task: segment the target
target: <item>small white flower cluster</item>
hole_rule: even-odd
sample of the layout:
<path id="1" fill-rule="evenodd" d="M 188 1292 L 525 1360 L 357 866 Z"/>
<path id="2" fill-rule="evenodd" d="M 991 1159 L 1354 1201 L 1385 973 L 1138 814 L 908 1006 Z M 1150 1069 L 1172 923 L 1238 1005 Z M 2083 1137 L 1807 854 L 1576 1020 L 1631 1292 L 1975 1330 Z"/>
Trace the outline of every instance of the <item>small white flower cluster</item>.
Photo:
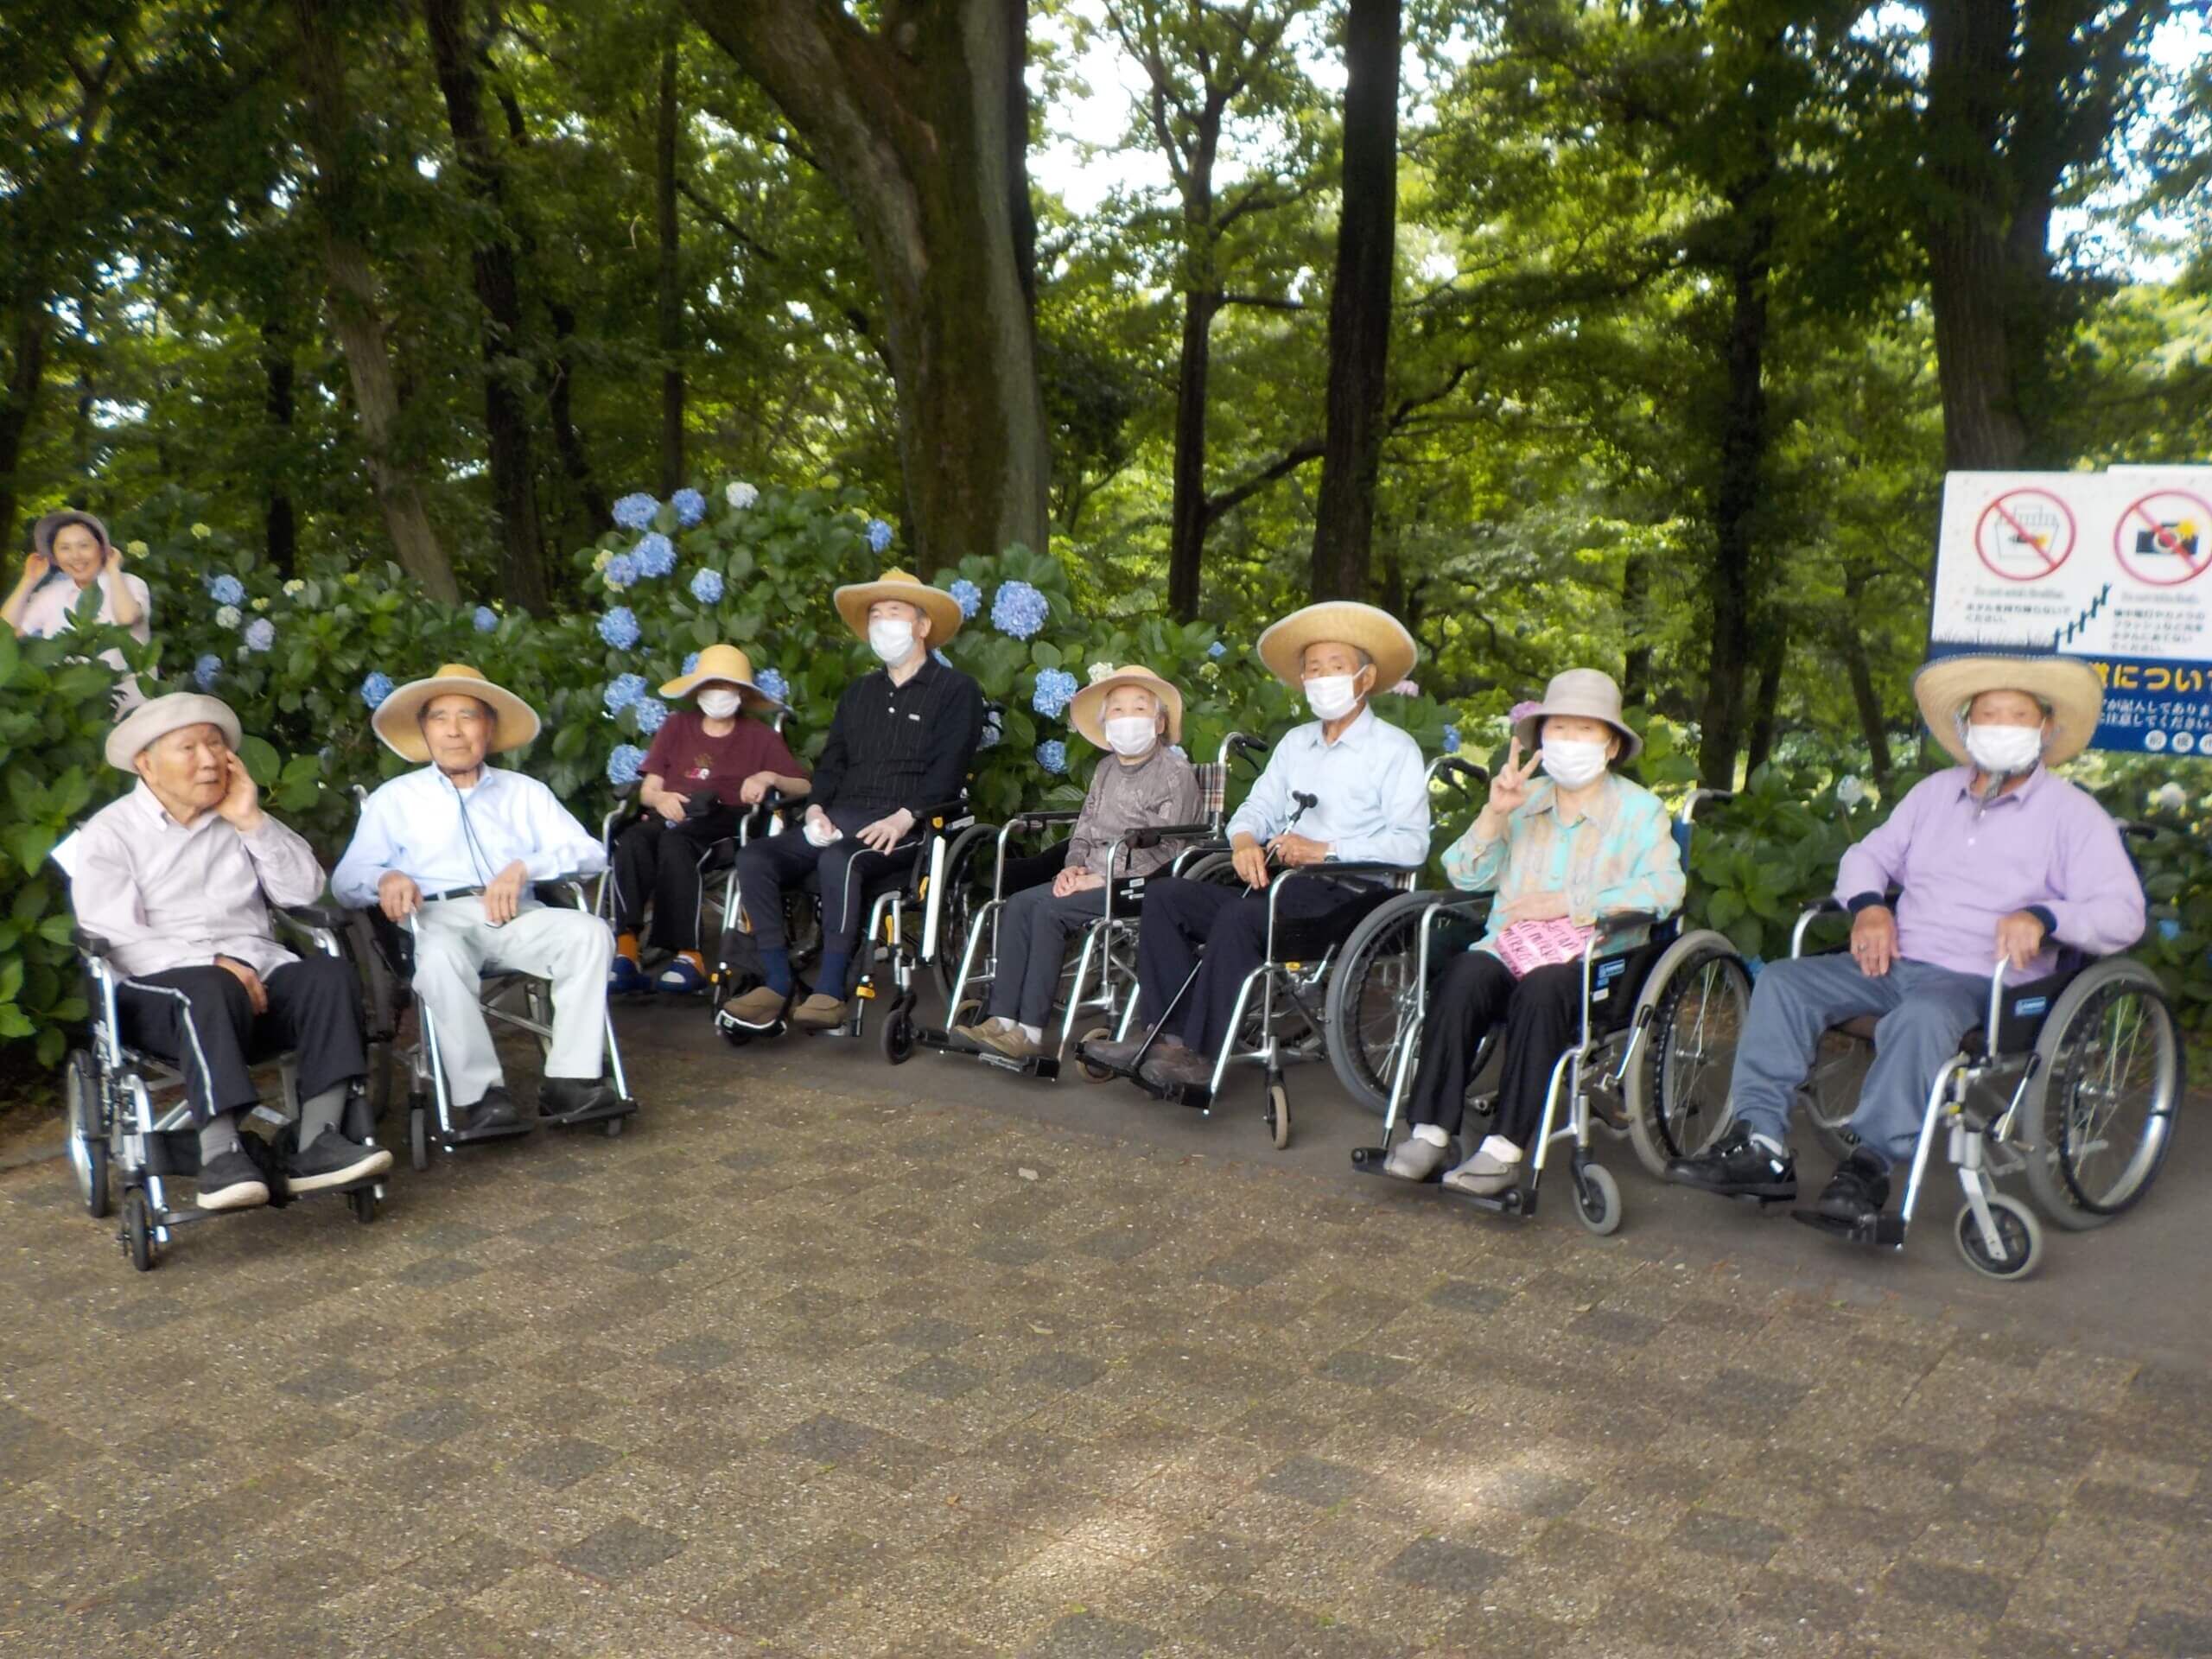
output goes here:
<path id="1" fill-rule="evenodd" d="M 748 510 L 758 499 L 759 491 L 753 484 L 742 481 L 734 481 L 728 485 L 725 493 L 726 500 L 730 508 L 739 511 Z"/>
<path id="2" fill-rule="evenodd" d="M 1867 792 L 1866 786 L 1857 776 L 1848 774 L 1837 781 L 1835 792 L 1838 802 L 1847 810 L 1853 809 L 1866 799 Z"/>
<path id="3" fill-rule="evenodd" d="M 1089 683 L 1095 684 L 1109 677 L 1114 672 L 1115 664 L 1101 661 L 1090 664 L 1087 671 Z"/>

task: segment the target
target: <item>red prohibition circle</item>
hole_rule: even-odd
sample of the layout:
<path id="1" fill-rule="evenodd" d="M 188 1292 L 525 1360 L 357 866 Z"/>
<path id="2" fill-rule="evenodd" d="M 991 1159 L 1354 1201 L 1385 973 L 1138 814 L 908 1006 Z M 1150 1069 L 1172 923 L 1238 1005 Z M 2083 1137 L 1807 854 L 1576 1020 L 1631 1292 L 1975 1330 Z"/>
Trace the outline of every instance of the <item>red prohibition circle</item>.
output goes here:
<path id="1" fill-rule="evenodd" d="M 2114 554 L 2121 567 L 2139 582 L 2153 586 L 2177 586 L 2193 579 L 2212 566 L 2212 504 L 2183 491 L 2166 490 L 2152 493 L 2134 501 L 2121 515 L 2114 531 Z M 2149 574 L 2133 561 L 2163 555 L 2175 556 L 2183 573 L 2174 576 Z M 2153 504 L 2177 505 L 2183 516 L 2171 523 Z M 2184 538 L 2182 526 L 2192 532 Z"/>
<path id="2" fill-rule="evenodd" d="M 2033 582 L 2055 573 L 2070 556 L 2077 538 L 2076 521 L 2064 502 L 2057 496 L 2039 489 L 2011 490 L 1993 499 L 1978 518 L 1974 538 L 1977 556 L 1988 571 L 2003 580 L 2016 582 Z M 2005 541 L 2035 550 L 2043 567 L 2023 573 L 2006 569 L 1993 558 L 1986 538 L 1993 535 L 2002 545 Z M 2021 521 L 2030 511 L 2047 507 L 2056 512 L 2063 529 L 2049 539 L 2058 546 L 2056 553 Z"/>

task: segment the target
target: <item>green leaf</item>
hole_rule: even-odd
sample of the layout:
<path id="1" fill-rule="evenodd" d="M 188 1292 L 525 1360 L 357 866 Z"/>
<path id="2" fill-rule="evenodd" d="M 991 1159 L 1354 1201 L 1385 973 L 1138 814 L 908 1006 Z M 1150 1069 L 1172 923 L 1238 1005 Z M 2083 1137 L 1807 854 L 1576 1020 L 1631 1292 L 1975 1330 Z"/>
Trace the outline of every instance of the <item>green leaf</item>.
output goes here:
<path id="1" fill-rule="evenodd" d="M 245 735 L 238 751 L 255 784 L 264 790 L 272 787 L 279 778 L 281 768 L 280 758 L 273 746 L 257 736 Z"/>

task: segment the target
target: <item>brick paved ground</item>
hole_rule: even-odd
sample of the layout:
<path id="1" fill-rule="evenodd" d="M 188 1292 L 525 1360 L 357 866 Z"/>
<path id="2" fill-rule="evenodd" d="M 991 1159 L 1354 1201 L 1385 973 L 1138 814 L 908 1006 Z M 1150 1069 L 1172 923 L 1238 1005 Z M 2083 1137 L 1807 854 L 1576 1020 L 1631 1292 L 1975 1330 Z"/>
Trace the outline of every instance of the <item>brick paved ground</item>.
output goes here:
<path id="1" fill-rule="evenodd" d="M 1020 1655 L 1867 1655 L 2212 1654 L 2212 1380 L 1871 1306 L 1837 1303 L 1586 1237 L 1559 1214 L 1525 1228 L 1349 1194 L 1305 1173 L 1164 1151 L 940 1103 L 886 1103 L 885 1088 L 944 1089 L 944 1071 L 857 1069 L 845 1094 L 673 1052 L 641 1066 L 655 1109 L 620 1141 L 549 1139 L 483 1150 L 397 1183 L 386 1218 L 365 1230 L 327 1202 L 189 1231 L 154 1275 L 133 1274 L 53 1162 L 0 1176 L 0 1651 L 32 1656 Z"/>

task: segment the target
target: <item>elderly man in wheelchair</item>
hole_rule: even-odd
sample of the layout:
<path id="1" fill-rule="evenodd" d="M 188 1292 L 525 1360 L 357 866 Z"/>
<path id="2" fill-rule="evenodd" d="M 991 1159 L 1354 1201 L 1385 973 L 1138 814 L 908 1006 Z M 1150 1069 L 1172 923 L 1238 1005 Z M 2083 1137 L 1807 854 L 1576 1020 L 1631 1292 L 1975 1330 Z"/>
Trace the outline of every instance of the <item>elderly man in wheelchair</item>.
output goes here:
<path id="1" fill-rule="evenodd" d="M 1770 963 L 1759 975 L 1733 1069 L 1728 1127 L 1708 1148 L 1669 1163 L 1672 1179 L 1707 1192 L 1773 1204 L 1795 1200 L 1798 1179 L 1787 1141 L 1792 1108 L 1825 1033 L 1871 1017 L 1874 1057 L 1845 1137 L 1851 1147 L 1815 1205 L 1795 1211 L 1807 1224 L 1855 1239 L 1873 1240 L 1899 1163 L 1920 1173 L 1937 1108 L 1930 1090 L 2000 999 L 1992 988 L 2026 982 L 2035 1011 L 2049 1007 L 2062 957 L 2100 957 L 2130 946 L 2144 928 L 2145 898 L 2115 823 L 2089 794 L 2051 771 L 2087 747 L 2098 723 L 2102 692 L 2088 664 L 2055 657 L 1969 656 L 1930 662 L 1916 676 L 1915 694 L 1931 734 L 1960 764 L 1922 780 L 1882 825 L 1845 853 L 1833 903 L 1853 914 L 1849 950 Z"/>
<path id="2" fill-rule="evenodd" d="M 270 909 L 313 906 L 323 891 L 323 874 L 305 840 L 268 814 L 238 752 L 242 732 L 233 710 L 213 696 L 178 693 L 143 703 L 109 734 L 108 763 L 138 777 L 137 787 L 88 821 L 71 853 L 72 900 L 84 945 L 112 973 L 111 1013 L 118 1028 L 101 1039 L 109 1061 L 132 1049 L 179 1067 L 198 1141 L 198 1209 L 230 1211 L 270 1202 L 271 1177 L 242 1142 L 238 1121 L 259 1103 L 252 1065 L 278 1049 L 296 1052 L 298 1131 L 281 1164 L 284 1197 L 371 1183 L 391 1167 L 390 1152 L 346 1137 L 346 1107 L 367 1071 L 357 973 L 342 954 L 295 955 L 273 936 Z"/>

